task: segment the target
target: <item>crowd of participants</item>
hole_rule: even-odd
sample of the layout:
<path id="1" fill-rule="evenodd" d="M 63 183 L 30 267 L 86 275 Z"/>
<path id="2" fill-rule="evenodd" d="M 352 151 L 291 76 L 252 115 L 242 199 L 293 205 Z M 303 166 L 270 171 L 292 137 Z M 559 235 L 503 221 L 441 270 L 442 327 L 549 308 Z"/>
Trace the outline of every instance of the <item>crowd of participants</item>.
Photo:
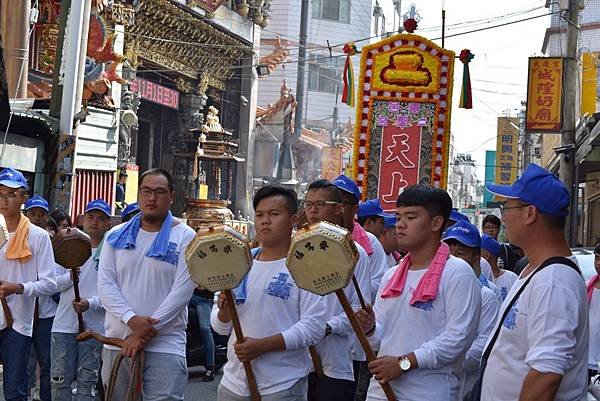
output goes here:
<path id="1" fill-rule="evenodd" d="M 512 186 L 486 185 L 491 192 L 505 199 L 499 216 L 486 216 L 480 229 L 454 208 L 447 192 L 424 185 L 409 186 L 397 198 L 395 214 L 384 213 L 378 200 L 364 200 L 355 182 L 343 175 L 332 181 L 318 180 L 310 184 L 304 200 L 298 201 L 295 191 L 275 186 L 262 187 L 254 196 L 256 240 L 251 268 L 242 285 L 234 290 L 235 306 L 246 338 L 238 343 L 225 295 L 208 292 L 191 282 L 184 253 L 196 233 L 169 212 L 175 196 L 172 177 L 161 168 L 145 171 L 139 178 L 138 202 L 122 211 L 123 223 L 112 227 L 110 206 L 100 198 L 86 206 L 81 225 L 92 244 L 92 256 L 77 270 L 81 302 L 74 301 L 73 272 L 55 264 L 50 238 L 72 223 L 62 210 L 49 212 L 48 202 L 38 196 L 27 198 L 28 184 L 20 172 L 8 168 L 0 173 L 0 212 L 5 219 L 10 239 L 0 251 L 0 298 L 6 299 L 13 323 L 0 313 L 0 353 L 4 367 L 4 396 L 7 401 L 27 401 L 38 371 L 40 400 L 101 400 L 107 383 L 113 379 L 113 400 L 126 400 L 137 390 L 146 401 L 182 400 L 187 381 L 186 346 L 187 306 L 193 307 L 198 315 L 206 357 L 204 381 L 213 381 L 215 371 L 212 331 L 229 337 L 227 359 L 217 393 L 220 401 L 252 400 L 243 364 L 250 362 L 262 400 L 357 401 L 387 400 L 382 385 L 390 385 L 398 400 L 583 400 L 597 373 L 600 356 L 600 281 L 597 274 L 586 284 L 563 233 L 570 199 L 564 184 L 549 172 L 532 163 Z M 285 263 L 295 230 L 302 223 L 330 222 L 348 230 L 359 253 L 354 272 L 360 295 L 352 284 L 343 289 L 377 358 L 369 363 L 335 293 L 322 297 L 298 288 Z M 123 340 L 121 347 L 104 345 L 94 338 L 79 342 L 77 313 L 82 313 L 85 327 L 104 336 Z M 308 348 L 313 345 L 323 372 L 317 375 Z M 595 271 L 600 274 L 600 246 L 595 247 Z M 510 244 L 497 241 L 503 228 Z M 125 357 L 119 368 L 112 370 L 114 361 Z M 369 305 L 361 307 L 360 294 Z"/>

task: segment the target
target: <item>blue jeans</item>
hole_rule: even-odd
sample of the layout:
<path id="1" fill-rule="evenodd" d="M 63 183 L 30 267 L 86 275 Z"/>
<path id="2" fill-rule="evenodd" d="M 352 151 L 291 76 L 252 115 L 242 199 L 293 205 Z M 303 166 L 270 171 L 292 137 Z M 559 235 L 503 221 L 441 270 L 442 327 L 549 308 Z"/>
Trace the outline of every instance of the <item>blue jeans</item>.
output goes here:
<path id="1" fill-rule="evenodd" d="M 202 339 L 204 349 L 206 356 L 206 368 L 213 368 L 215 363 L 215 349 L 210 320 L 211 311 L 213 307 L 214 301 L 193 294 L 190 304 L 195 308 L 199 325 L 199 329 Z"/>
<path id="2" fill-rule="evenodd" d="M 31 350 L 29 359 L 28 392 L 35 387 L 35 377 L 36 367 L 39 363 L 40 369 L 40 397 L 41 401 L 51 401 L 50 376 L 50 371 L 51 359 L 50 355 L 51 339 L 51 330 L 54 318 L 40 318 L 34 326 L 32 338 Z"/>
<path id="3" fill-rule="evenodd" d="M 31 344 L 31 337 L 25 336 L 10 328 L 6 328 L 0 331 L 0 353 L 3 363 L 3 388 L 5 401 L 27 401 L 27 381 L 28 361 Z"/>
<path id="4" fill-rule="evenodd" d="M 145 352 L 142 382 L 143 380 L 142 392 L 144 401 L 182 401 L 184 397 L 185 388 L 187 384 L 187 373 L 186 358 L 175 354 L 162 353 L 156 352 Z M 126 357 L 122 362 L 118 372 L 113 395 L 113 400 L 126 400 L 128 387 L 130 382 L 132 370 L 132 360 Z M 105 387 L 109 384 L 111 372 L 115 359 L 120 352 L 115 350 L 104 349 L 102 353 L 103 364 L 102 369 L 102 377 Z"/>
<path id="5" fill-rule="evenodd" d="M 76 381 L 77 391 L 74 401 L 94 401 L 96 394 L 96 386 L 99 375 L 102 344 L 93 339 L 83 342 L 76 341 L 77 334 L 61 333 L 52 333 L 52 344 L 51 348 L 52 364 L 51 375 L 52 399 L 55 401 L 72 401 L 72 391 L 71 386 L 72 382 Z"/>

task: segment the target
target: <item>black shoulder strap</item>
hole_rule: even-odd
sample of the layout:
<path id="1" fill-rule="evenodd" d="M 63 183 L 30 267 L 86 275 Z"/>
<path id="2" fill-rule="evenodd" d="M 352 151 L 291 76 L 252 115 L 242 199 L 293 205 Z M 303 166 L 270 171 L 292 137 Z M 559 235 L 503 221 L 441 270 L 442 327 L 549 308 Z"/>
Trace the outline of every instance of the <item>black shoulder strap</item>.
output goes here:
<path id="1" fill-rule="evenodd" d="M 581 273 L 577 265 L 569 258 L 562 256 L 555 257 L 552 257 L 543 262 L 538 269 L 534 270 L 528 277 L 523 285 L 519 289 L 512 299 L 509 302 L 496 329 L 492 338 L 485 350 L 482 357 L 482 361 L 487 360 L 499 335 L 501 329 L 504 321 L 511 309 L 534 275 L 546 267 L 553 264 L 562 264 L 571 267 L 581 275 Z"/>

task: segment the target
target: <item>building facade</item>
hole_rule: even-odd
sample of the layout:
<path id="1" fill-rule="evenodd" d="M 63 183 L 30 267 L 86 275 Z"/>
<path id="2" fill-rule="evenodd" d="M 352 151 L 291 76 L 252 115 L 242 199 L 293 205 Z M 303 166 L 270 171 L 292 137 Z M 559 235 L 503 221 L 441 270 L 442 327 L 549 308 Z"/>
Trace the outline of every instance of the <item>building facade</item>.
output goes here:
<path id="1" fill-rule="evenodd" d="M 585 246 L 594 246 L 600 239 L 600 188 L 598 184 L 600 175 L 600 116 L 598 112 L 598 99 L 599 91 L 598 78 L 596 78 L 596 107 L 593 113 L 583 114 L 577 124 L 575 150 L 570 156 L 575 158 L 575 167 L 578 187 L 577 200 L 577 222 L 578 230 L 576 243 Z M 600 49 L 600 0 L 590 0 L 581 5 L 585 6 L 580 11 L 579 25 L 580 29 L 578 48 L 580 56 L 587 52 L 592 54 L 596 77 L 600 76 L 597 72 L 598 68 L 597 55 Z M 551 16 L 550 25 L 547 29 L 542 46 L 542 50 L 545 55 L 553 57 L 562 57 L 566 56 L 567 32 L 567 22 L 558 11 L 562 2 L 553 2 L 547 1 L 546 7 L 556 13 Z M 560 134 L 542 134 L 532 140 L 538 145 L 541 164 L 552 171 L 558 172 L 560 157 L 566 157 L 557 154 L 555 150 L 561 143 Z M 582 88 L 578 87 L 578 100 L 581 96 Z M 581 75 L 578 82 L 583 82 Z"/>

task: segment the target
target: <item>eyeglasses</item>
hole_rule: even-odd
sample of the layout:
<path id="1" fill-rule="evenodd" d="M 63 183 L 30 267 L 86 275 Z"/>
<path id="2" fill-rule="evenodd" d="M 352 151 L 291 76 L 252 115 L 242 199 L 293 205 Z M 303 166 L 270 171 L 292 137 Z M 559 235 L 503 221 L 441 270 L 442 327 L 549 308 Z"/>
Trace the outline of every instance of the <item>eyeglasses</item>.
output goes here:
<path id="1" fill-rule="evenodd" d="M 140 195 L 145 198 L 151 197 L 153 193 L 157 198 L 162 198 L 166 197 L 169 193 L 170 192 L 166 189 L 162 188 L 152 189 L 148 187 L 143 187 L 139 189 L 139 191 Z"/>
<path id="2" fill-rule="evenodd" d="M 18 196 L 19 195 L 15 192 L 11 192 L 13 193 L 4 194 L 0 194 L 0 200 L 9 201 L 14 201 Z"/>
<path id="3" fill-rule="evenodd" d="M 325 206 L 330 205 L 337 205 L 338 203 L 339 202 L 331 201 L 324 201 L 320 200 L 318 201 L 304 201 L 303 204 L 303 208 L 309 210 L 313 208 L 313 206 L 318 210 L 322 210 Z"/>
<path id="4" fill-rule="evenodd" d="M 501 214 L 504 214 L 508 211 L 506 210 L 515 209 L 519 209 L 525 207 L 531 206 L 530 204 L 526 204 L 515 206 L 508 206 L 508 207 L 503 204 L 501 204 L 500 207 Z"/>

